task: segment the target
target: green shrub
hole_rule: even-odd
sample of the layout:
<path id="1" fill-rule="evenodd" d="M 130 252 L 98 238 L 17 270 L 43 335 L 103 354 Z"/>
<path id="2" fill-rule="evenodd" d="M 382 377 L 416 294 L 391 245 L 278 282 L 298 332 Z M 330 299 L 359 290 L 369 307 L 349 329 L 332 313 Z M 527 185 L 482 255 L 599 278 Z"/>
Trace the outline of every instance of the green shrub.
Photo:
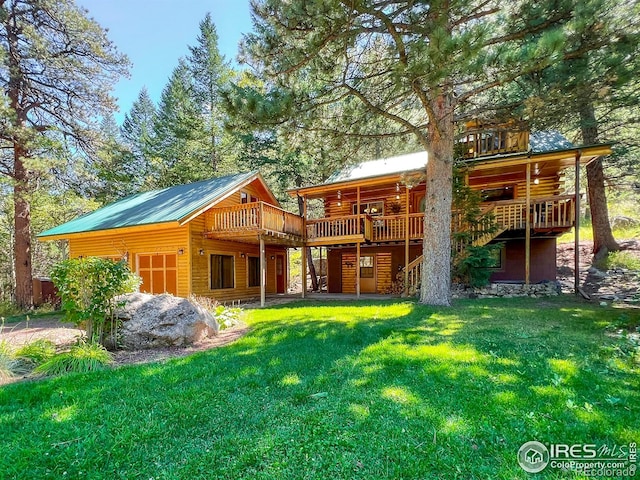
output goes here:
<path id="1" fill-rule="evenodd" d="M 213 298 L 196 296 L 192 295 L 189 300 L 200 305 L 211 313 L 218 323 L 221 330 L 232 327 L 240 323 L 243 312 L 242 308 L 230 308 L 223 305 Z"/>
<path id="2" fill-rule="evenodd" d="M 31 363 L 35 367 L 52 358 L 56 353 L 56 346 L 52 341 L 45 339 L 38 339 L 19 348 L 15 351 L 13 355 L 15 359 L 26 363 Z"/>
<path id="3" fill-rule="evenodd" d="M 459 282 L 475 288 L 486 286 L 492 273 L 491 268 L 494 262 L 493 250 L 501 248 L 501 244 L 491 244 L 493 245 L 475 246 L 468 246 L 455 258 L 452 273 L 453 278 Z"/>
<path id="4" fill-rule="evenodd" d="M 106 369 L 113 361 L 112 355 L 100 344 L 82 342 L 77 345 L 73 346 L 70 351 L 56 355 L 39 366 L 34 371 L 35 374 L 47 376 L 53 376 L 73 372 L 86 372 Z"/>
<path id="5" fill-rule="evenodd" d="M 215 310 L 215 317 L 219 325 L 221 330 L 232 327 L 239 324 L 241 317 L 243 313 L 242 309 L 238 308 L 230 308 L 223 305 L 219 305 Z"/>
<path id="6" fill-rule="evenodd" d="M 116 296 L 135 291 L 141 282 L 138 276 L 130 272 L 127 263 L 123 261 L 117 262 L 96 257 L 87 258 L 70 259 L 57 264 L 53 269 L 51 277 L 58 290 L 62 303 L 62 308 L 66 313 L 66 318 L 79 326 L 84 325 L 86 329 L 88 341 L 103 344 L 108 342 L 111 346 L 116 346 L 118 325 L 114 314 L 118 304 Z"/>
<path id="7" fill-rule="evenodd" d="M 9 301 L 0 301 L 0 317 L 8 317 L 16 315 L 21 313 L 20 309 L 13 303 Z"/>
<path id="8" fill-rule="evenodd" d="M 623 268 L 624 269 L 640 271 L 640 259 L 628 252 L 624 251 L 609 252 L 609 255 L 596 265 L 600 268 L 605 269 Z"/>

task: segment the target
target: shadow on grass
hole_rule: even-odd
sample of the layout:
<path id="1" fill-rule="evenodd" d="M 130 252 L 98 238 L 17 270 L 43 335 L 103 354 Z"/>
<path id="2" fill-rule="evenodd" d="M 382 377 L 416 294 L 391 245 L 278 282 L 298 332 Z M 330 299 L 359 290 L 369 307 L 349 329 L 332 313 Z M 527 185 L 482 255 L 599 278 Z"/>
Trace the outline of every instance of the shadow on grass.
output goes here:
<path id="1" fill-rule="evenodd" d="M 205 478 L 528 478 L 515 461 L 519 445 L 533 439 L 549 443 L 627 443 L 640 438 L 638 377 L 631 360 L 603 330 L 620 313 L 570 301 L 528 300 L 461 302 L 451 309 L 434 309 L 407 301 L 301 302 L 250 312 L 251 333 L 230 346 L 163 363 L 126 367 L 111 372 L 73 376 L 27 385 L 10 386 L 0 392 L 0 420 L 5 454 L 0 467 L 15 477 L 61 475 L 65 471 L 74 476 L 91 471 L 114 477 Z"/>

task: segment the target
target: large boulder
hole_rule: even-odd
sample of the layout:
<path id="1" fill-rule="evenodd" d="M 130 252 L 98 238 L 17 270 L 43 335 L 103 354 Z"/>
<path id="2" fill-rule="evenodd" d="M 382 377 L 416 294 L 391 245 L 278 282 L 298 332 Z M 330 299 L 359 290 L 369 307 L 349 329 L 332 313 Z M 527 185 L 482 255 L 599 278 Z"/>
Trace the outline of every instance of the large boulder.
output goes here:
<path id="1" fill-rule="evenodd" d="M 117 317 L 122 320 L 121 337 L 122 346 L 127 349 L 141 349 L 172 346 L 185 346 L 217 334 L 219 330 L 218 323 L 212 314 L 201 306 L 186 299 L 172 296 L 168 294 L 154 295 L 139 293 L 133 293 L 120 297 L 125 305 L 117 310 Z"/>

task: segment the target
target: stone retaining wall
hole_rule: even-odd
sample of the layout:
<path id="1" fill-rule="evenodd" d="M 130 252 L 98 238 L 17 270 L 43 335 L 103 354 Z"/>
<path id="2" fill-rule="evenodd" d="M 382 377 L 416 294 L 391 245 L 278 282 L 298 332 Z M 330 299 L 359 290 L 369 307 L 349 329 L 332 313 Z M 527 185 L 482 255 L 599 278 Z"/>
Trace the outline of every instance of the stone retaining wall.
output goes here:
<path id="1" fill-rule="evenodd" d="M 452 298 L 501 298 L 524 297 L 541 297 L 556 296 L 561 292 L 560 285 L 556 282 L 547 282 L 543 283 L 526 285 L 517 283 L 494 283 L 482 288 L 472 288 L 457 284 L 452 285 Z"/>

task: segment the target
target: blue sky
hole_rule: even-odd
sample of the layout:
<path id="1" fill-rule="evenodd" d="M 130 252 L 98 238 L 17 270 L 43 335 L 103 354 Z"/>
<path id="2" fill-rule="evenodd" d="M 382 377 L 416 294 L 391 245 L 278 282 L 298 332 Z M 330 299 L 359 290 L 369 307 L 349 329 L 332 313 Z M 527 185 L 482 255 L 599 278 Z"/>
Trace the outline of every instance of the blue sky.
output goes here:
<path id="1" fill-rule="evenodd" d="M 157 102 L 166 83 L 179 58 L 188 54 L 188 45 L 195 45 L 199 29 L 199 23 L 209 11 L 218 31 L 220 52 L 229 60 L 236 59 L 237 47 L 243 33 L 251 32 L 252 26 L 250 15 L 249 0 L 76 0 L 77 4 L 87 9 L 91 17 L 108 30 L 108 35 L 120 51 L 128 56 L 132 63 L 129 79 L 121 79 L 113 94 L 118 98 L 120 110 L 116 115 L 117 120 L 121 121 L 124 115 L 130 108 L 142 87 L 146 85 L 153 100 Z"/>

